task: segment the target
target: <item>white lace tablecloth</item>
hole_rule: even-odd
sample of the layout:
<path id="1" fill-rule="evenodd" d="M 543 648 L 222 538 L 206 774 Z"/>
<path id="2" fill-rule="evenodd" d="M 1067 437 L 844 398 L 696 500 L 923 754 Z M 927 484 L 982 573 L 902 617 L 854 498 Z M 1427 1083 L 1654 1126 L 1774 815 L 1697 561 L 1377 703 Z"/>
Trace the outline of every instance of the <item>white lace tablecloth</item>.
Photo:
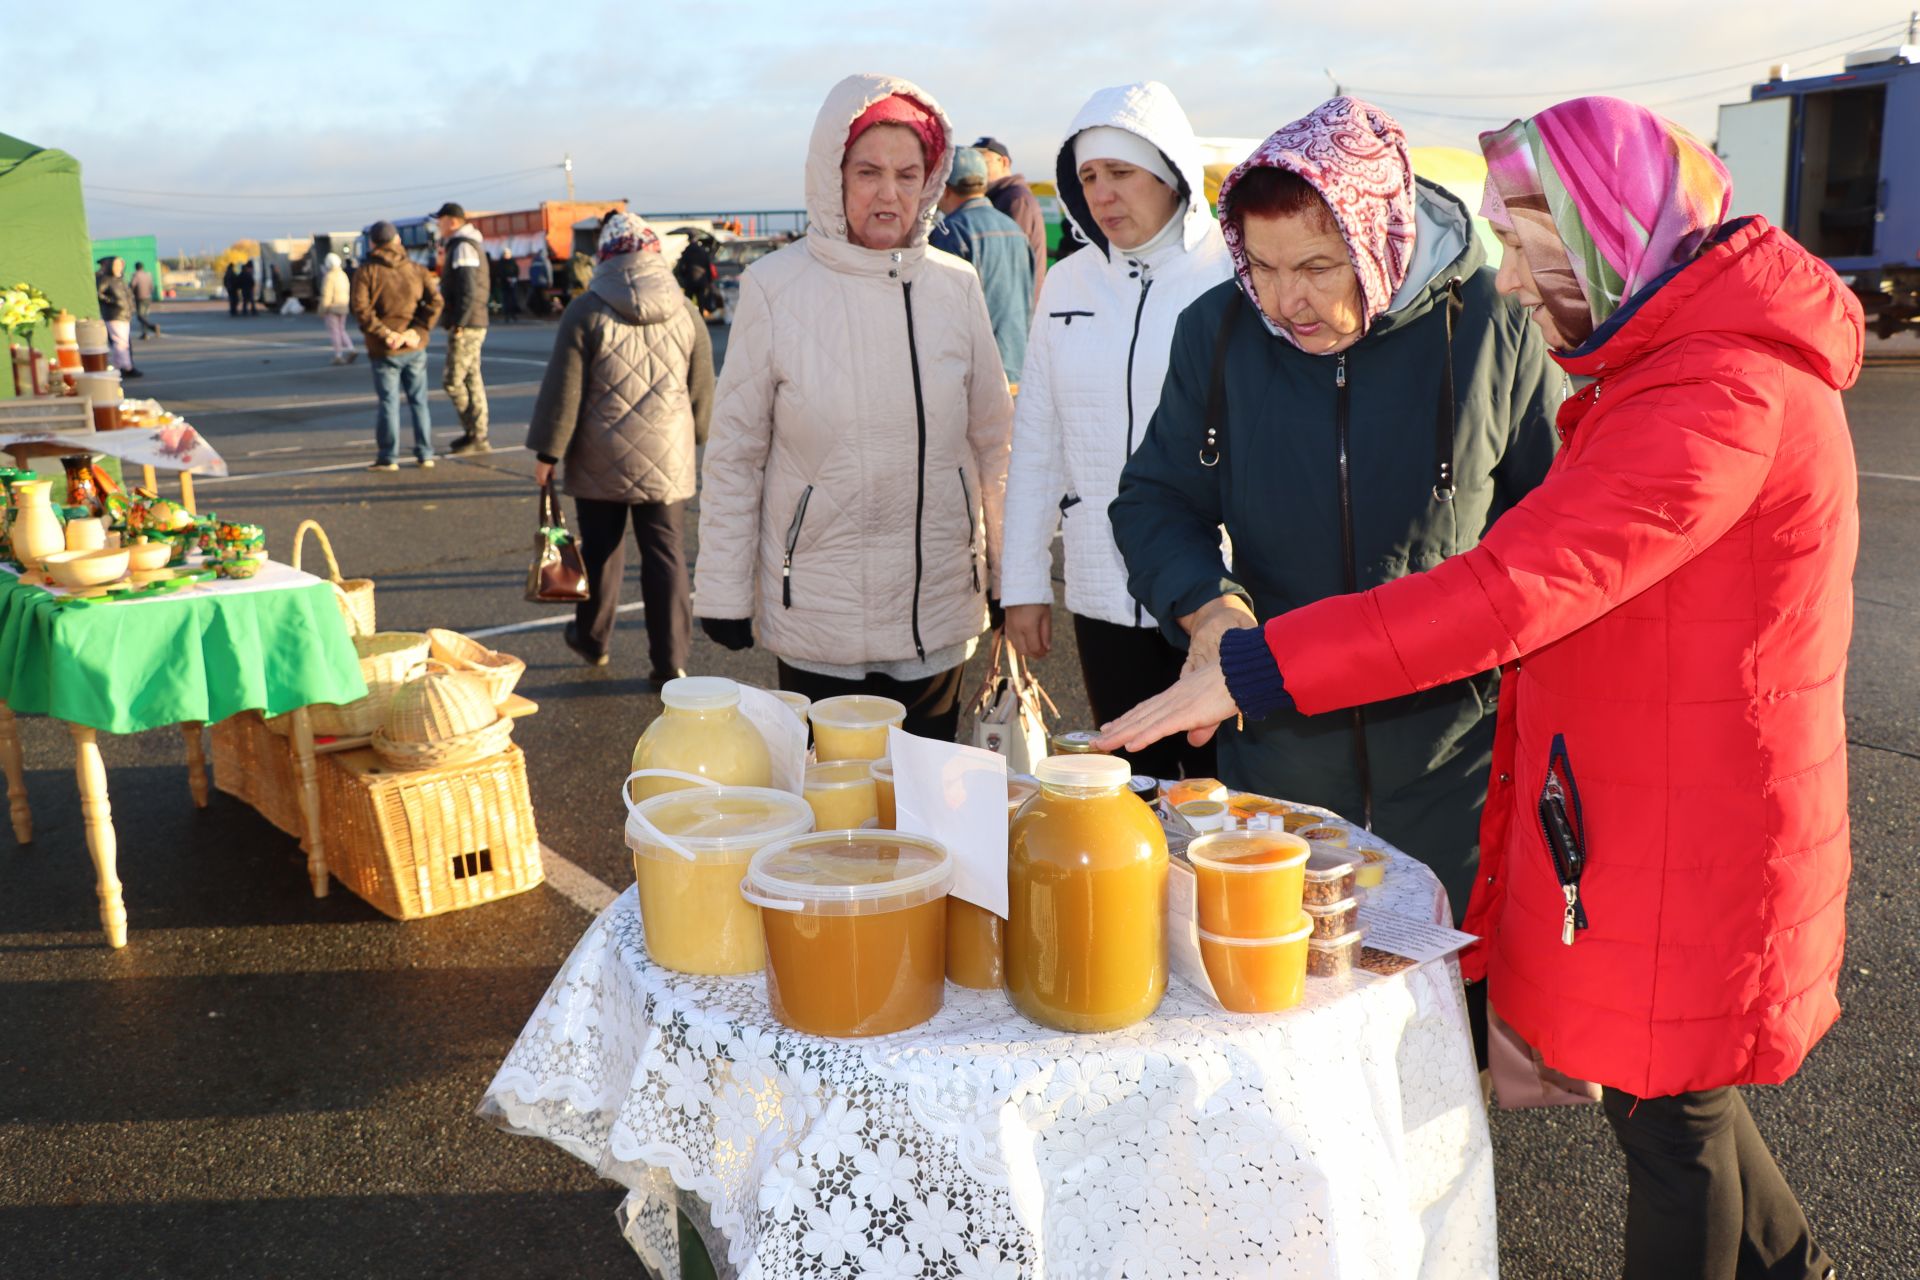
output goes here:
<path id="1" fill-rule="evenodd" d="M 479 1112 L 508 1130 L 548 1139 L 631 1190 L 620 1214 L 628 1240 L 648 1264 L 668 1277 L 679 1275 L 674 1206 L 688 1203 L 722 1273 L 754 1280 L 821 1277 L 1017 1280 L 1021 1277 L 1313 1277 L 1489 1280 L 1497 1274 L 1492 1156 L 1456 962 L 1431 963 L 1389 978 L 1310 979 L 1304 1005 L 1277 1016 L 1232 1016 L 1176 975 L 1156 1016 L 1126 1031 L 1082 1037 L 1041 1029 L 1015 1014 L 1002 995 L 948 987 L 944 1012 L 912 1031 L 864 1041 L 827 1040 L 787 1031 L 770 1016 L 762 976 L 694 979 L 648 960 L 632 886 L 588 928 L 488 1088 Z M 1375 903 L 1435 920 L 1445 899 L 1421 864 L 1398 856 Z"/>

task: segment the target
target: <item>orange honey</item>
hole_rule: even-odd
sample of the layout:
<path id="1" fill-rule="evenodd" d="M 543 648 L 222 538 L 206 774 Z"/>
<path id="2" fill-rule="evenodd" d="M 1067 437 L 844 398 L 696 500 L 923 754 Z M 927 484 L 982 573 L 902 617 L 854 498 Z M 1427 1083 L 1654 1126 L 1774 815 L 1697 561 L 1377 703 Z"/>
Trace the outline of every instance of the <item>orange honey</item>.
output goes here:
<path id="1" fill-rule="evenodd" d="M 982 990 L 1000 989 L 1006 985 L 1005 934 L 1006 922 L 992 912 L 956 897 L 949 897 L 947 901 L 946 977 L 957 985 Z"/>
<path id="2" fill-rule="evenodd" d="M 1273 831 L 1233 831 L 1198 837 L 1188 847 L 1187 856 L 1195 871 L 1195 920 L 1201 930 L 1226 937 L 1259 939 L 1280 936 L 1294 928 L 1300 915 L 1309 845 L 1300 837 Z"/>
<path id="3" fill-rule="evenodd" d="M 1243 1013 L 1276 1012 L 1298 1004 L 1304 993 L 1311 924 L 1305 921 L 1284 935 L 1256 940 L 1222 938 L 1202 930 L 1199 940 L 1202 960 L 1219 1002 L 1229 1011 Z"/>

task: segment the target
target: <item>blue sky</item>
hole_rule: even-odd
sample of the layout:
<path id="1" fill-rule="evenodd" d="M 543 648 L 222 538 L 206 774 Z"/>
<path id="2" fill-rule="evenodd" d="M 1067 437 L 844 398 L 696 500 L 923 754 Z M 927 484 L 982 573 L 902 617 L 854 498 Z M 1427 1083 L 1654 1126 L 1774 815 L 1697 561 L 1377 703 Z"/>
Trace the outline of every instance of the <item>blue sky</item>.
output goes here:
<path id="1" fill-rule="evenodd" d="M 962 135 L 999 134 L 1030 177 L 1047 177 L 1064 128 L 1088 93 L 1101 86 L 1154 77 L 1172 86 L 1203 135 L 1263 136 L 1331 94 L 1329 76 L 1397 113 L 1417 143 L 1472 147 L 1476 132 L 1579 92 L 1612 87 L 1712 137 L 1718 102 L 1734 101 L 1784 53 L 1797 73 L 1838 69 L 1840 54 L 1904 23 L 1906 7 L 1848 0 L 1812 5 L 1614 0 L 1610 3 L 1288 5 L 1233 2 L 1068 4 L 983 0 L 941 6 L 781 3 L 645 5 L 496 3 L 394 6 L 383 16 L 363 16 L 366 7 L 108 2 L 90 10 L 85 26 L 49 21 L 46 7 L 0 0 L 0 54 L 16 69 L 27 56 L 41 68 L 31 94 L 9 93 L 0 130 L 73 152 L 82 161 L 93 234 L 158 233 L 163 254 L 221 247 L 238 236 L 298 235 L 432 210 L 443 197 L 491 210 L 521 208 L 565 194 L 560 157 L 571 152 L 582 199 L 627 198 L 644 210 L 797 207 L 805 141 L 824 91 L 851 71 L 886 71 L 917 81 L 944 105 Z"/>

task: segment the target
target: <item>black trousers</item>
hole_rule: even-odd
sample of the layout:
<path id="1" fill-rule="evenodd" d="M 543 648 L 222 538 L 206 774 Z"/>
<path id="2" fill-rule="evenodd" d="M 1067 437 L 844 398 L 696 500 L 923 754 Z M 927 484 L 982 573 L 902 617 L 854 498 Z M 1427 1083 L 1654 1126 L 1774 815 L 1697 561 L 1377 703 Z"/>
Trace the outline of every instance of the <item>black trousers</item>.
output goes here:
<path id="1" fill-rule="evenodd" d="M 941 741 L 954 741 L 957 735 L 965 663 L 923 679 L 904 681 L 873 673 L 862 679 L 845 679 L 804 671 L 778 662 L 778 683 L 781 690 L 800 693 L 817 702 L 830 697 L 857 694 L 876 695 L 891 698 L 907 706 L 907 717 L 903 725 L 904 732 Z"/>
<path id="2" fill-rule="evenodd" d="M 1644 1100 L 1610 1087 L 1603 1090 L 1603 1108 L 1627 1160 L 1629 1187 L 1626 1233 L 1626 1280 L 1821 1280 L 1833 1264 L 1814 1242 L 1804 1213 L 1769 1152 L 1738 1089 L 1728 1087 Z"/>
<path id="3" fill-rule="evenodd" d="M 1073 623 L 1080 664 L 1094 722 L 1090 729 L 1112 721 L 1141 702 L 1164 691 L 1178 680 L 1186 655 L 1169 642 L 1158 629 L 1116 625 L 1074 614 Z M 1215 776 L 1216 756 L 1213 742 L 1195 749 L 1183 735 L 1175 735 L 1127 757 L 1137 774 L 1166 779 Z"/>
<path id="4" fill-rule="evenodd" d="M 135 300 L 135 318 L 141 328 L 143 337 L 148 333 L 159 334 L 161 331 L 159 325 L 150 320 L 151 302 L 144 300 Z"/>
<path id="5" fill-rule="evenodd" d="M 684 549 L 684 502 L 635 504 L 576 498 L 575 503 L 581 552 L 589 583 L 589 599 L 577 606 L 576 628 L 583 643 L 597 653 L 607 653 L 614 631 L 625 558 L 625 531 L 630 520 L 641 555 L 640 579 L 652 672 L 669 674 L 686 668 L 691 645 L 692 625 L 689 572 Z"/>

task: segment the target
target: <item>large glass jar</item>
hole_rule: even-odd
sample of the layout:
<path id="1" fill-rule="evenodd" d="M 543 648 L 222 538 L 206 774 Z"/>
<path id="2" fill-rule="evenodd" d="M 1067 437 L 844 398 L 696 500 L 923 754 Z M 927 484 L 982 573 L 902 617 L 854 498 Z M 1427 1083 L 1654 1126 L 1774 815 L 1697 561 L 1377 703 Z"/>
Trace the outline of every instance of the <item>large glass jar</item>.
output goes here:
<path id="1" fill-rule="evenodd" d="M 771 785 L 771 760 L 763 737 L 739 709 L 740 687 L 731 680 L 714 677 L 685 677 L 669 681 L 662 687 L 663 713 L 645 729 L 634 749 L 631 766 L 636 770 L 661 770 L 696 776 L 721 785 L 764 787 Z M 697 782 L 656 776 L 633 780 L 631 788 L 635 803 Z"/>
<path id="2" fill-rule="evenodd" d="M 1010 1000 L 1022 1014 L 1042 1025 L 1073 1032 L 1101 1032 L 1128 1026 L 1151 1015 L 1163 997 L 1167 974 L 1166 927 L 1168 856 L 1164 833 L 1152 810 L 1128 788 L 1132 770 L 1125 761 L 1110 756 L 1078 755 L 1049 757 L 1034 771 L 1041 791 L 1024 805 L 1013 825 L 1009 853 L 1009 916 L 1006 935 L 1006 981 Z"/>

